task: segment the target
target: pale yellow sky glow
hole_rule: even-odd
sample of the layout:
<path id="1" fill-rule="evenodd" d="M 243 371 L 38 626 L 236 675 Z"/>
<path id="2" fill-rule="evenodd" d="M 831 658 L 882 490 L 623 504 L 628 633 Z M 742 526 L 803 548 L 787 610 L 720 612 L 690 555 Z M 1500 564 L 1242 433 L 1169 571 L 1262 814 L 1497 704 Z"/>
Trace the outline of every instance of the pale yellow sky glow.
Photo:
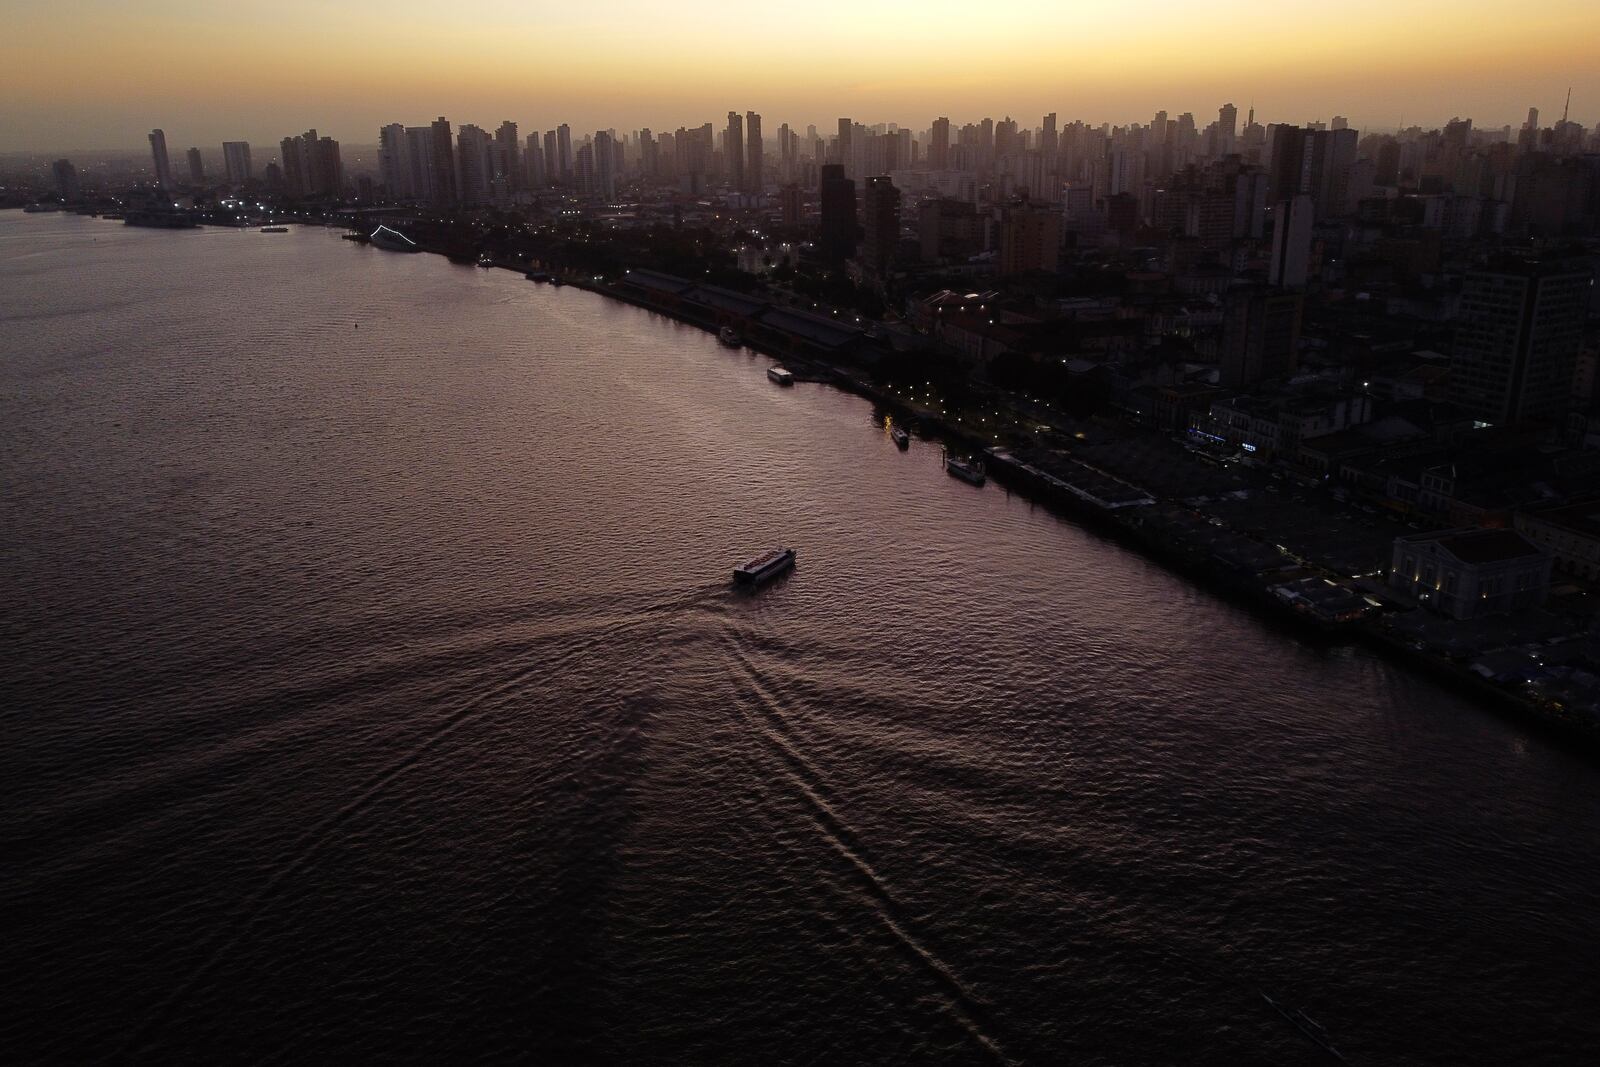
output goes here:
<path id="1" fill-rule="evenodd" d="M 1156 110 L 1193 111 L 1203 124 L 1223 102 L 1256 107 L 1263 121 L 1308 121 L 1345 113 L 1356 126 L 1392 127 L 1400 121 L 1437 125 L 1455 115 L 1471 115 L 1481 126 L 1518 125 L 1531 105 L 1553 122 L 1571 85 L 1574 120 L 1600 122 L 1600 1 L 1555 0 L 1524 6 L 1486 0 L 1362 0 L 1295 6 L 1261 0 L 1103 2 L 810 0 L 794 5 L 709 0 L 669 3 L 620 0 L 602 4 L 493 1 L 337 3 L 326 0 L 239 0 L 210 6 L 172 0 L 0 0 L 0 151 L 139 146 L 149 127 L 165 127 L 171 144 L 211 146 L 235 137 L 265 144 L 311 125 L 346 142 L 371 143 L 383 122 L 421 123 L 439 114 L 486 126 L 510 117 L 529 131 L 568 122 L 576 129 L 673 129 L 752 108 L 777 123 L 831 125 L 839 115 L 922 128 L 937 114 L 962 122 L 1010 114 L 1031 125 L 1050 110 L 1066 121 L 1146 122 Z"/>

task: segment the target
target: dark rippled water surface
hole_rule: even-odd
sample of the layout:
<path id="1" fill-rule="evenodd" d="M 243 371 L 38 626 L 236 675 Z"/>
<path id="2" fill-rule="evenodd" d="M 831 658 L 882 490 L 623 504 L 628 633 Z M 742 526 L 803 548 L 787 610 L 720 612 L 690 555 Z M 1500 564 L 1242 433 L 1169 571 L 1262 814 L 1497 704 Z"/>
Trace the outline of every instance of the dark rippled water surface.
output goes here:
<path id="1" fill-rule="evenodd" d="M 899 453 L 866 403 L 819 386 L 771 387 L 761 358 L 729 352 L 703 333 L 574 289 L 358 247 L 319 231 L 152 233 L 98 220 L 0 213 L 0 651 L 3 1053 L 8 1061 L 434 1061 L 468 1058 L 706 1064 L 780 1062 L 1331 1063 L 1262 999 L 1306 1008 L 1352 1063 L 1584 1063 L 1599 1039 L 1600 781 L 1593 766 L 1360 651 L 1309 648 L 1133 555 L 992 486 L 980 492 L 943 475 L 932 443 Z M 800 547 L 797 571 L 755 597 L 729 589 L 731 564 L 777 542 Z"/>

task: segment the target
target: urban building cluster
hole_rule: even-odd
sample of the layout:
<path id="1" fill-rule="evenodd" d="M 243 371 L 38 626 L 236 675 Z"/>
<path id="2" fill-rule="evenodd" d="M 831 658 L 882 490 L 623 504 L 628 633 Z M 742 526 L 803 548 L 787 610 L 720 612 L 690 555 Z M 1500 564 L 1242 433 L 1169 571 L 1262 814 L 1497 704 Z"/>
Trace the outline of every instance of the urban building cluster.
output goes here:
<path id="1" fill-rule="evenodd" d="M 266 205 L 404 234 L 423 245 L 574 277 L 696 321 L 739 328 L 769 347 L 860 370 L 915 414 L 967 434 L 980 407 L 993 459 L 1062 483 L 1111 485 L 1140 504 L 1118 519 L 1253 582 L 1321 623 L 1383 616 L 1387 638 L 1467 664 L 1478 676 L 1556 706 L 1600 708 L 1600 643 L 1592 629 L 1600 559 L 1600 130 L 1568 119 L 1482 129 L 1466 118 L 1437 127 L 1363 132 L 1344 120 L 1268 124 L 1228 103 L 1207 121 L 1160 111 L 1143 124 L 936 118 L 921 129 L 841 118 L 826 126 L 769 125 L 753 110 L 677 130 L 522 131 L 517 124 L 390 123 L 353 156 L 315 130 L 282 140 L 275 159 L 254 170 L 250 144 L 225 143 L 214 175 L 196 148 L 176 174 L 161 130 L 152 131 L 149 187 L 213 212 Z M 54 194 L 69 205 L 88 198 L 72 162 L 54 164 Z"/>

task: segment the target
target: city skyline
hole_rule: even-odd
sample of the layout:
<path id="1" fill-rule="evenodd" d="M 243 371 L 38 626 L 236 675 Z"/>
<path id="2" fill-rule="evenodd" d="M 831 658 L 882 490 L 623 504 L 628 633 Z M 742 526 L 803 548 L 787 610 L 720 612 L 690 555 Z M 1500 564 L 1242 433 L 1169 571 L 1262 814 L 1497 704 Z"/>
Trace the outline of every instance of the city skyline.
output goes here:
<path id="1" fill-rule="evenodd" d="M 1361 125 L 1334 105 L 1317 117 L 1300 119 L 1275 117 L 1251 106 L 1224 99 L 1192 112 L 1160 107 L 1150 115 L 1121 122 L 1065 115 L 1054 110 L 1031 118 L 1010 108 L 991 114 L 955 117 L 950 111 L 911 122 L 848 115 L 811 122 L 771 122 L 756 108 L 743 113 L 756 120 L 759 139 L 740 151 L 756 153 L 777 142 L 781 130 L 803 131 L 815 128 L 825 142 L 831 139 L 837 123 L 848 123 L 869 129 L 907 132 L 916 137 L 919 151 L 925 153 L 933 146 L 938 125 L 945 122 L 948 138 L 962 127 L 1008 122 L 1021 131 L 1037 135 L 1048 121 L 1061 129 L 1072 127 L 1098 131 L 1150 130 L 1155 120 L 1191 120 L 1198 131 L 1220 114 L 1231 109 L 1241 130 L 1250 121 L 1264 128 L 1276 125 L 1321 129 L 1349 129 L 1364 137 L 1369 134 L 1388 136 L 1433 132 L 1464 122 L 1476 134 L 1512 140 L 1532 122 L 1538 129 L 1568 123 L 1588 134 L 1600 131 L 1600 122 L 1591 123 L 1570 107 L 1569 93 L 1564 93 L 1554 109 L 1534 102 L 1513 121 L 1489 124 L 1466 112 L 1436 123 L 1406 120 L 1403 126 Z M 567 121 L 557 114 L 532 123 L 512 116 L 492 121 L 486 125 L 553 133 L 564 129 L 583 141 L 605 133 L 631 144 L 642 132 L 670 133 L 674 128 L 715 130 L 718 150 L 727 127 L 718 115 L 653 125 L 648 123 L 612 124 L 593 127 Z M 277 132 L 263 136 L 223 135 L 220 140 L 178 135 L 171 140 L 197 146 L 207 159 L 221 160 L 232 144 L 268 152 L 259 162 L 271 161 L 270 146 L 282 141 L 282 123 Z M 148 159 L 153 131 L 165 134 L 166 127 L 158 125 L 138 132 L 138 144 L 87 146 L 19 151 L 0 145 L 0 154 L 45 156 L 77 153 L 102 155 L 125 152 Z M 354 150 L 381 150 L 384 128 L 404 128 L 411 114 L 400 117 L 390 114 L 372 128 L 349 135 L 328 134 L 332 139 Z M 459 122 L 452 112 L 444 111 L 436 117 Z M 770 131 L 760 134 L 762 121 L 769 121 Z M 172 127 L 187 134 L 189 127 L 179 125 Z M 424 124 L 435 120 L 420 116 Z M 478 129 L 471 121 L 462 124 Z"/>
<path id="2" fill-rule="evenodd" d="M 1305 123 L 1343 113 L 1358 130 L 1441 125 L 1453 116 L 1472 116 L 1479 126 L 1517 126 L 1529 105 L 1558 113 L 1571 89 L 1574 120 L 1594 124 L 1600 78 L 1585 52 L 1600 30 L 1594 6 L 1560 0 L 1529 14 L 1482 2 L 1345 5 L 1336 21 L 1319 12 L 1281 12 L 1254 0 L 1203 12 L 1168 3 L 1153 4 L 1147 20 L 1023 1 L 989 6 L 981 23 L 956 4 L 888 4 L 857 12 L 830 0 L 789 21 L 715 1 L 665 15 L 639 3 L 608 7 L 606 20 L 561 6 L 479 2 L 454 8 L 448 26 L 424 5 L 405 3 L 376 27 L 364 13 L 333 11 L 310 3 L 236 5 L 219 12 L 193 12 L 165 2 L 130 12 L 93 0 L 79 5 L 88 19 L 62 20 L 60 7 L 26 0 L 12 15 L 0 55 L 0 85 L 11 104 L 0 118 L 0 151 L 26 152 L 114 149 L 138 145 L 151 127 L 166 127 L 187 144 L 276 141 L 284 129 L 316 126 L 342 142 L 369 143 L 373 130 L 402 116 L 463 115 L 587 129 L 666 127 L 711 119 L 735 105 L 801 127 L 843 114 L 919 128 L 937 114 L 956 121 L 1054 111 L 1093 124 L 1143 122 L 1156 110 L 1202 114 L 1228 99 L 1266 121 Z M 294 62 L 285 64 L 285 40 L 294 40 Z"/>

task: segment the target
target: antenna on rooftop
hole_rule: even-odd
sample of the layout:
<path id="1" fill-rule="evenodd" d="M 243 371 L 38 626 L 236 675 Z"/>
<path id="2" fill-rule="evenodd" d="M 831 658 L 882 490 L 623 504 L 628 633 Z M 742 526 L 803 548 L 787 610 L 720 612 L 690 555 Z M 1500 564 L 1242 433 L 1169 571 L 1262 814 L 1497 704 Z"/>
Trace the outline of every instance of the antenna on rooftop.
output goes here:
<path id="1" fill-rule="evenodd" d="M 1569 87 L 1566 98 L 1566 102 L 1564 106 L 1562 123 L 1565 124 L 1568 119 L 1568 115 L 1570 107 L 1571 91 L 1571 87 Z"/>

